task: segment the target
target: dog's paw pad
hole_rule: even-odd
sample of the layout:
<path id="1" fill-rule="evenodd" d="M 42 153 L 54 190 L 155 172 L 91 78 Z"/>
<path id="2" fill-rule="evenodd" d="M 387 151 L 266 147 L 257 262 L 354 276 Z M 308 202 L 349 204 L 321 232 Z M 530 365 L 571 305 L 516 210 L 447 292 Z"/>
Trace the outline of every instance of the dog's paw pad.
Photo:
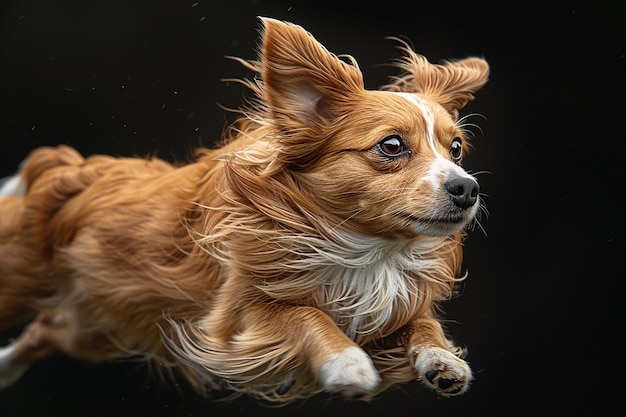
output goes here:
<path id="1" fill-rule="evenodd" d="M 370 358 L 363 350 L 357 347 L 350 347 L 342 352 L 332 356 L 322 365 L 319 372 L 320 380 L 325 390 L 333 392 L 340 392 L 347 396 L 356 397 L 372 392 L 379 384 L 381 379 Z"/>
<path id="2" fill-rule="evenodd" d="M 441 390 L 446 392 L 449 395 L 454 394 L 460 392 L 462 388 L 461 386 L 455 386 L 454 390 L 449 389 L 459 381 L 452 378 L 441 377 L 436 380 L 435 379 L 441 371 L 439 370 L 431 370 L 426 373 L 426 377 L 429 382 L 433 385 L 437 385 Z"/>
<path id="3" fill-rule="evenodd" d="M 430 347 L 419 350 L 415 360 L 414 367 L 423 383 L 428 387 L 434 390 L 441 395 L 446 396 L 458 395 L 463 393 L 467 390 L 472 379 L 472 374 L 470 369 L 466 362 L 459 358 L 449 351 L 435 347 Z"/>

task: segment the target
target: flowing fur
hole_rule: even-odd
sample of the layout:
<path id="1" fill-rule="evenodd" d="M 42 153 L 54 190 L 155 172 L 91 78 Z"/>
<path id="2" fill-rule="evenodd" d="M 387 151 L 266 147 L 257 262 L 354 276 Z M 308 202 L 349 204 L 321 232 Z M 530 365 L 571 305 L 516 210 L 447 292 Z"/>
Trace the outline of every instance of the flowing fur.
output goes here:
<path id="1" fill-rule="evenodd" d="M 453 139 L 461 138 L 465 152 L 469 146 L 457 113 L 486 81 L 489 69 L 483 60 L 475 58 L 434 66 L 406 47 L 399 66 L 403 73 L 380 91 L 366 91 L 355 59 L 335 57 L 299 26 L 264 18 L 263 44 L 258 61 L 240 61 L 260 77 L 242 81 L 254 94 L 222 148 L 199 150 L 195 162 L 179 167 L 155 158 L 116 158 L 99 155 L 84 158 L 68 146 L 34 149 L 19 171 L 0 190 L 0 329 L 32 320 L 19 339 L 0 351 L 0 387 L 13 383 L 37 359 L 58 351 L 86 361 L 99 361 L 136 354 L 178 371 L 200 392 L 222 387 L 283 403 L 327 390 L 371 397 L 387 387 L 417 378 L 443 396 L 465 392 L 473 376 L 444 331 L 438 319 L 438 303 L 449 298 L 456 283 L 462 279 L 462 229 L 473 220 L 480 202 L 453 205 L 449 183 L 458 177 L 471 184 L 475 181 L 448 157 Z M 401 136 L 410 152 L 395 157 L 381 152 L 381 139 Z"/>

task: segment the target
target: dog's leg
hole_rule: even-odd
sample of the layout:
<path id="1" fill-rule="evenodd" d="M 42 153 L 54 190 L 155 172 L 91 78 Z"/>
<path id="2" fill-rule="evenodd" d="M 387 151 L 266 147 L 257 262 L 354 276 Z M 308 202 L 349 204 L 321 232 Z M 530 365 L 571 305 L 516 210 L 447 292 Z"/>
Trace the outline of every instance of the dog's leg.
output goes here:
<path id="1" fill-rule="evenodd" d="M 48 341 L 50 321 L 48 314 L 42 313 L 34 322 L 30 324 L 18 338 L 14 342 L 0 350 L 0 389 L 4 389 L 18 380 L 30 366 L 33 363 L 38 359 L 46 356 L 56 351 Z"/>
<path id="2" fill-rule="evenodd" d="M 446 339 L 441 325 L 437 320 L 430 318 L 421 318 L 414 321 L 411 326 L 412 332 L 408 347 L 409 360 L 423 384 L 444 396 L 458 395 L 466 391 L 472 379 L 472 373 L 468 364 L 454 353 L 450 343 Z"/>
<path id="3" fill-rule="evenodd" d="M 70 310 L 50 310 L 40 313 L 36 320 L 32 322 L 14 342 L 0 350 L 0 389 L 6 388 L 19 379 L 28 368 L 38 360 L 55 353 L 60 352 L 76 358 L 97 361 L 115 356 L 120 352 L 102 335 L 92 331 L 86 332 L 81 329 L 76 314 Z"/>
<path id="4" fill-rule="evenodd" d="M 264 369 L 263 375 L 269 366 L 274 374 L 286 373 L 295 366 L 307 366 L 316 376 L 321 389 L 331 392 L 338 392 L 348 396 L 367 394 L 377 389 L 381 379 L 369 355 L 342 332 L 328 315 L 317 308 L 260 303 L 255 305 L 248 305 L 237 314 L 232 314 L 232 308 L 208 317 L 202 326 L 204 337 L 182 344 L 192 348 L 187 350 L 186 359 L 196 363 L 203 362 L 214 373 L 228 379 L 236 375 L 254 374 Z M 213 356 L 207 352 L 224 352 Z M 192 353 L 193 346 L 202 348 Z M 276 367 L 277 363 L 290 365 Z"/>
<path id="5" fill-rule="evenodd" d="M 258 319 L 262 313 L 266 315 L 265 320 L 256 320 L 256 324 L 266 323 L 272 325 L 273 329 L 281 344 L 285 345 L 287 354 L 295 354 L 303 352 L 313 371 L 317 376 L 322 387 L 329 392 L 339 392 L 347 396 L 352 396 L 370 393 L 377 388 L 381 379 L 371 359 L 364 350 L 346 336 L 337 326 L 328 315 L 315 308 L 307 307 L 277 307 L 265 305 L 257 309 L 250 309 L 247 314 Z M 276 328 L 276 323 L 282 323 L 280 328 Z"/>
<path id="6" fill-rule="evenodd" d="M 0 349 L 0 390 L 4 389 L 12 384 L 20 378 L 26 370 L 27 366 L 12 364 L 15 351 L 15 345 L 10 345 Z"/>

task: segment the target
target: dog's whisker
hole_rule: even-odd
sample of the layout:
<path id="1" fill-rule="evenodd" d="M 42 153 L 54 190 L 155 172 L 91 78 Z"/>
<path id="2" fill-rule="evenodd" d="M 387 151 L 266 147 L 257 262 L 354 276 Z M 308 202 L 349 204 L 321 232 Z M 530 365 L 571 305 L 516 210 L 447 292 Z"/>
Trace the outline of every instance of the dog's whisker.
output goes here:
<path id="1" fill-rule="evenodd" d="M 488 120 L 487 117 L 482 114 L 478 113 L 469 113 L 459 118 L 456 122 L 457 126 L 463 126 L 469 118 L 475 117 L 479 117 L 483 119 L 484 120 Z"/>
<path id="2" fill-rule="evenodd" d="M 339 228 L 343 225 L 348 222 L 356 216 L 357 216 L 363 212 L 363 209 L 359 209 L 359 210 L 354 211 L 351 215 L 340 221 L 334 228 L 334 229 L 338 229 Z"/>
<path id="3" fill-rule="evenodd" d="M 362 190 L 350 190 L 343 192 L 337 195 L 343 195 L 366 194 L 372 194 L 370 193 L 382 194 L 392 192 L 402 192 L 407 194 L 410 193 L 415 192 L 416 188 L 414 187 L 409 187 L 387 188 L 382 189 Z M 394 196 L 396 195 L 398 194 L 394 194 Z"/>
<path id="4" fill-rule="evenodd" d="M 467 128 L 474 128 L 481 132 L 480 133 L 484 135 L 484 132 L 480 126 L 476 124 L 467 122 L 468 119 L 472 117 L 480 117 L 487 121 L 487 119 L 484 115 L 477 113 L 472 113 L 465 115 L 457 120 L 455 124 L 456 126 L 476 138 L 475 132 Z"/>
<path id="5" fill-rule="evenodd" d="M 474 176 L 482 175 L 486 175 L 493 174 L 491 171 L 481 170 L 482 171 L 477 171 L 467 170 L 467 173 Z"/>
<path id="6" fill-rule="evenodd" d="M 482 231 L 485 237 L 487 237 L 487 233 L 481 222 L 483 217 L 488 218 L 489 216 L 489 212 L 486 206 L 484 199 L 487 195 L 483 193 L 479 193 L 480 198 L 481 197 L 477 213 L 469 227 L 472 231 L 478 228 Z"/>

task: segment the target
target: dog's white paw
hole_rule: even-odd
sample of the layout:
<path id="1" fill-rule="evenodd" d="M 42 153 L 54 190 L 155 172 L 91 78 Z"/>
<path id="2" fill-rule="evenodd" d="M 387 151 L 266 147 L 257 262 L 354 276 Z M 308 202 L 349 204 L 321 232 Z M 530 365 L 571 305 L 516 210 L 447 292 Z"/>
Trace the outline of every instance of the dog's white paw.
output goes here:
<path id="1" fill-rule="evenodd" d="M 342 352 L 332 356 L 324 363 L 319 372 L 320 381 L 326 391 L 339 391 L 348 396 L 355 396 L 369 393 L 376 389 L 381 380 L 377 370 L 375 368 L 371 359 L 361 348 L 355 346 L 346 349 Z"/>
<path id="2" fill-rule="evenodd" d="M 0 390 L 6 388 L 12 384 L 16 381 L 23 375 L 27 368 L 19 366 L 14 366 L 10 364 L 10 358 L 14 347 L 10 345 L 0 349 Z"/>
<path id="3" fill-rule="evenodd" d="M 427 347 L 420 350 L 413 355 L 413 365 L 418 374 L 418 378 L 429 388 L 434 390 L 439 394 L 443 396 L 449 396 L 462 394 L 467 390 L 472 379 L 472 373 L 470 368 L 467 363 L 450 352 L 444 349 L 436 347 Z"/>

